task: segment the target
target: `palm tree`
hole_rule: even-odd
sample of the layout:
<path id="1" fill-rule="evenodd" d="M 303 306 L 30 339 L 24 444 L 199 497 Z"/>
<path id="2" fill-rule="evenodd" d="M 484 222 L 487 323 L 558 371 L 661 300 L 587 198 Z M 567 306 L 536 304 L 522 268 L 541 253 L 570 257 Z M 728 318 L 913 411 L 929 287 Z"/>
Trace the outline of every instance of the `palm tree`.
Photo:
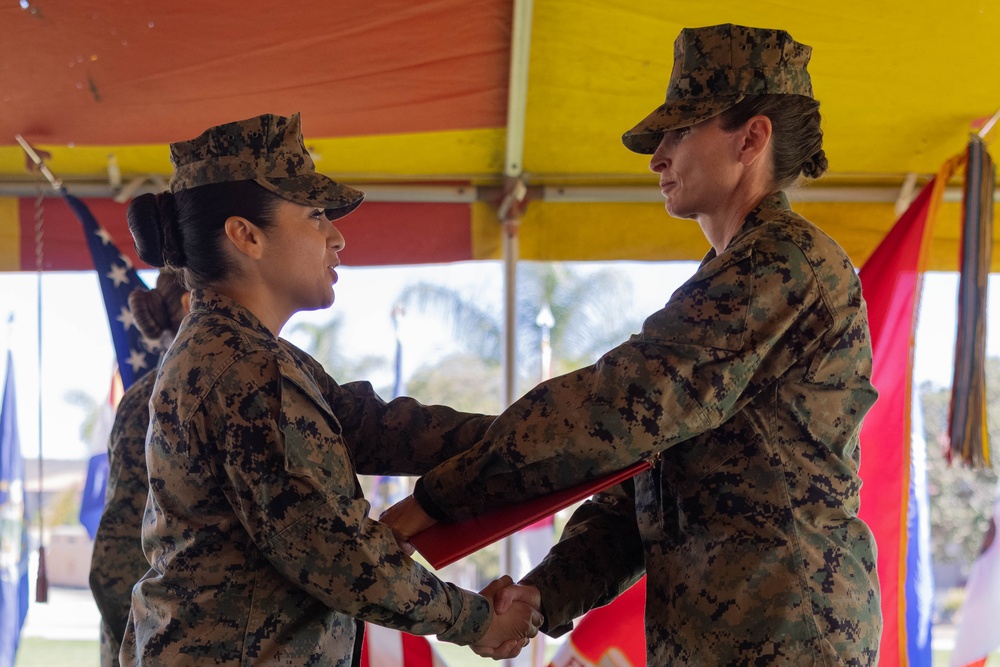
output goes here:
<path id="1" fill-rule="evenodd" d="M 343 353 L 342 339 L 344 322 L 342 316 L 337 315 L 324 323 L 299 322 L 290 329 L 292 334 L 302 335 L 306 341 L 301 347 L 322 364 L 329 374 L 339 382 L 368 379 L 379 372 L 389 368 L 389 363 L 386 358 L 374 355 L 366 355 L 359 358 L 349 357 Z"/>
<path id="2" fill-rule="evenodd" d="M 540 355 L 542 331 L 535 323 L 540 310 L 547 303 L 555 320 L 550 332 L 554 373 L 561 373 L 592 363 L 603 353 L 625 340 L 641 327 L 641 319 L 632 312 L 631 282 L 623 272 L 609 268 L 585 275 L 559 263 L 523 262 L 518 267 L 515 313 L 516 333 L 516 362 L 518 389 L 531 387 L 540 380 Z M 500 368 L 504 318 L 501 313 L 449 286 L 429 283 L 418 283 L 404 288 L 397 299 L 408 311 L 436 317 L 451 328 L 455 340 L 464 351 L 491 366 Z"/>

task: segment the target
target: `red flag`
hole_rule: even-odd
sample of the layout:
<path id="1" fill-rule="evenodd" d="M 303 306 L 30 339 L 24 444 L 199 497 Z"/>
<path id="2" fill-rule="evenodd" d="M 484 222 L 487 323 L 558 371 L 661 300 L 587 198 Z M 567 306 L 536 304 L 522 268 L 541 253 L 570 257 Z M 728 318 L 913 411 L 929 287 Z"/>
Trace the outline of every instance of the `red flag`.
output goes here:
<path id="1" fill-rule="evenodd" d="M 567 641 L 554 657 L 549 667 L 644 667 L 646 660 L 646 651 L 644 621 L 645 597 L 645 576 L 609 604 L 588 612 L 570 634 Z"/>
<path id="2" fill-rule="evenodd" d="M 907 516 L 910 503 L 910 418 L 913 344 L 920 285 L 928 244 L 945 185 L 964 158 L 963 154 L 947 162 L 896 223 L 859 272 L 868 309 L 874 360 L 872 382 L 880 393 L 879 399 L 865 418 L 861 433 L 861 465 L 859 474 L 862 480 L 860 516 L 873 531 L 878 548 L 877 562 L 884 627 L 880 649 L 880 665 L 909 665 L 907 652 L 906 603 Z"/>

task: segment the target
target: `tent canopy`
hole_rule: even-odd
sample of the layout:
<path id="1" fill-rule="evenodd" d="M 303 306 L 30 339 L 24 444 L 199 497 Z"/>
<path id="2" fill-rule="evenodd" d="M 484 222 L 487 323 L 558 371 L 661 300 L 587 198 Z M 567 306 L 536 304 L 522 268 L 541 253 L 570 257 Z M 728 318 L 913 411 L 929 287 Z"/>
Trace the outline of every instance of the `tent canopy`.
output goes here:
<path id="1" fill-rule="evenodd" d="M 1000 8 L 979 2 L 892 1 L 877 3 L 849 0 L 826 7 L 776 0 L 764 2 L 635 3 L 631 1 L 534 0 L 530 15 L 522 163 L 507 166 L 508 103 L 520 117 L 516 87 L 510 84 L 514 8 L 511 0 L 461 0 L 271 3 L 152 3 L 98 0 L 51 3 L 22 0 L 0 10 L 0 270 L 35 270 L 33 182 L 15 133 L 52 156 L 46 162 L 72 193 L 85 197 L 122 248 L 130 247 L 122 206 L 109 198 L 141 182 L 144 189 L 161 189 L 171 170 L 166 143 L 196 136 L 208 126 L 263 113 L 302 113 L 304 134 L 321 172 L 369 191 L 369 201 L 341 224 L 349 244 L 342 258 L 349 264 L 389 264 L 499 257 L 502 237 L 496 215 L 506 171 L 520 172 L 529 188 L 520 234 L 520 255 L 526 259 L 699 259 L 708 247 L 695 223 L 667 218 L 645 158 L 625 150 L 619 136 L 662 100 L 672 61 L 672 41 L 682 27 L 729 22 L 783 28 L 814 49 L 810 70 L 823 115 L 830 175 L 791 194 L 794 206 L 838 239 L 860 266 L 895 219 L 894 204 L 909 173 L 922 183 L 947 158 L 964 149 L 968 134 L 1000 108 L 1000 90 L 992 73 L 1000 61 Z M 45 269 L 89 269 L 78 226 L 56 199 L 45 201 Z M 930 269 L 955 269 L 960 203 L 946 203 L 930 258 Z"/>

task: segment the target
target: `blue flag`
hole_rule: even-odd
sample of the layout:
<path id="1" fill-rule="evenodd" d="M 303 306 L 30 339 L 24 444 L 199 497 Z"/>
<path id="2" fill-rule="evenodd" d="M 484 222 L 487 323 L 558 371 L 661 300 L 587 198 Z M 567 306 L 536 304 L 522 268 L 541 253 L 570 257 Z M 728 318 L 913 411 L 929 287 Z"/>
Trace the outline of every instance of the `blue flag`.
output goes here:
<path id="1" fill-rule="evenodd" d="M 107 452 L 102 452 L 91 457 L 81 500 L 80 521 L 86 528 L 91 539 L 95 538 L 104 507 L 108 477 L 110 473 L 109 458 Z"/>
<path id="2" fill-rule="evenodd" d="M 9 667 L 13 665 L 19 642 L 21 629 L 28 610 L 27 537 L 25 524 L 24 469 L 18 434 L 12 354 L 8 351 L 2 406 L 0 406 L 0 667 Z"/>
<path id="3" fill-rule="evenodd" d="M 88 248 L 98 275 L 109 326 L 124 390 L 128 389 L 143 374 L 156 368 L 160 352 L 157 342 L 152 344 L 144 339 L 135 324 L 128 302 L 128 296 L 135 288 L 146 288 L 128 256 L 122 253 L 114 243 L 111 236 L 96 220 L 82 201 L 64 191 L 64 198 L 82 224 Z M 93 540 L 96 534 L 104 504 L 107 480 L 109 472 L 107 453 L 94 455 L 89 464 L 84 494 L 81 501 L 80 520 Z"/>

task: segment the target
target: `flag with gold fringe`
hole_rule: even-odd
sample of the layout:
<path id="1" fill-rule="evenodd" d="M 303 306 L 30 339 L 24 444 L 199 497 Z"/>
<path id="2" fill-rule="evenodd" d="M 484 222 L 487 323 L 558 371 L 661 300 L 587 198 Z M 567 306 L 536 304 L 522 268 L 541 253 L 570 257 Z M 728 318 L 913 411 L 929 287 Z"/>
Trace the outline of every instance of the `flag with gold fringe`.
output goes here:
<path id="1" fill-rule="evenodd" d="M 964 154 L 945 162 L 932 181 L 925 186 L 859 271 L 869 315 L 874 360 L 872 381 L 881 395 L 865 419 L 861 433 L 861 464 L 859 473 L 863 481 L 860 514 L 873 531 L 878 546 L 877 561 L 884 628 L 880 650 L 880 666 L 930 666 L 930 613 L 919 613 L 919 600 L 931 584 L 920 576 L 929 575 L 930 567 L 921 567 L 930 554 L 918 552 L 922 541 L 912 539 L 929 520 L 919 499 L 926 497 L 927 489 L 919 483 L 926 478 L 913 472 L 911 413 L 913 346 L 922 275 L 939 204 L 946 184 L 965 159 Z"/>
<path id="2" fill-rule="evenodd" d="M 992 247 L 993 202 L 995 185 L 995 167 L 981 137 L 974 135 L 970 140 L 967 153 L 959 266 L 958 318 L 954 370 L 949 419 L 949 461 L 957 459 L 969 467 L 988 467 L 990 463 L 989 441 L 986 425 L 986 381 L 985 374 L 987 289 Z"/>

